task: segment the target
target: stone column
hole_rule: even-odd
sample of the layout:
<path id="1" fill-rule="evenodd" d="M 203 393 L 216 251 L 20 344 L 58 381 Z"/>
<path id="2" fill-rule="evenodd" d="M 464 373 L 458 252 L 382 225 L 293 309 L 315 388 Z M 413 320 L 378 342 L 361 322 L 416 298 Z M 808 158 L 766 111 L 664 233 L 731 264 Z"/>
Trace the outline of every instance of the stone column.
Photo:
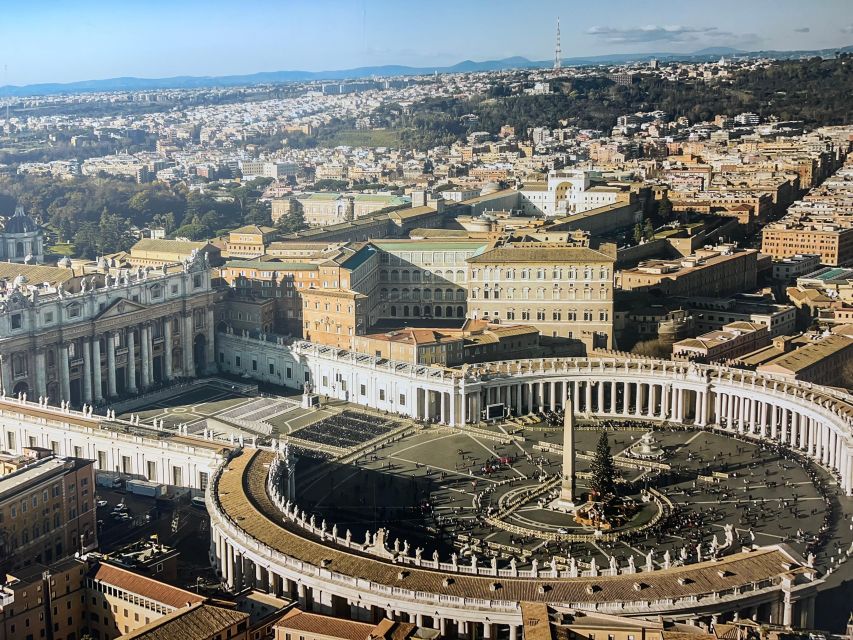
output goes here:
<path id="1" fill-rule="evenodd" d="M 605 381 L 599 381 L 597 391 L 597 409 L 600 414 L 606 413 L 605 402 Z"/>
<path id="2" fill-rule="evenodd" d="M 588 378 L 585 383 L 585 403 L 584 412 L 591 414 L 592 412 L 592 381 Z"/>
<path id="3" fill-rule="evenodd" d="M 627 382 L 623 384 L 623 415 L 630 415 L 630 408 L 632 396 L 632 383 Z"/>
<path id="4" fill-rule="evenodd" d="M 68 344 L 65 343 L 60 346 L 59 352 L 60 370 L 60 385 L 61 390 L 60 395 L 61 400 L 70 401 L 70 377 L 69 354 Z"/>
<path id="5" fill-rule="evenodd" d="M 127 368 L 128 384 L 127 388 L 130 393 L 135 394 L 138 390 L 136 384 L 136 373 L 135 350 L 135 335 L 132 327 L 127 329 Z"/>
<path id="6" fill-rule="evenodd" d="M 610 401 L 610 412 L 613 416 L 617 414 L 617 396 L 618 382 L 609 382 L 611 394 Z"/>
<path id="7" fill-rule="evenodd" d="M 83 353 L 83 365 L 82 392 L 83 402 L 90 405 L 92 401 L 92 375 L 91 352 L 90 340 L 86 338 L 81 341 Z"/>
<path id="8" fill-rule="evenodd" d="M 107 355 L 107 389 L 108 397 L 112 398 L 117 395 L 116 375 L 115 344 L 115 332 L 106 332 L 105 335 Z"/>
<path id="9" fill-rule="evenodd" d="M 182 338 L 184 361 L 184 377 L 195 377 L 193 350 L 193 317 L 191 311 L 184 318 L 184 328 Z"/>
<path id="10" fill-rule="evenodd" d="M 205 333 L 207 338 L 206 344 L 207 372 L 213 374 L 216 370 L 215 339 L 215 324 L 213 307 L 211 306 L 207 308 Z"/>
<path id="11" fill-rule="evenodd" d="M 147 389 L 151 384 L 150 349 L 150 328 L 147 324 L 143 324 L 141 328 L 141 343 L 140 347 L 141 371 L 141 385 L 143 390 Z"/>
<path id="12" fill-rule="evenodd" d="M 96 335 L 92 342 L 92 346 L 93 358 L 92 356 L 93 374 L 94 400 L 97 404 L 103 401 L 101 366 L 100 338 Z"/>
<path id="13" fill-rule="evenodd" d="M 35 357 L 35 391 L 36 395 L 42 397 L 47 395 L 46 386 L 46 370 L 45 351 L 37 351 Z"/>
<path id="14" fill-rule="evenodd" d="M 164 336 L 163 352 L 164 372 L 166 381 L 171 381 L 173 377 L 172 368 L 172 318 L 168 317 L 163 320 Z"/>
<path id="15" fill-rule="evenodd" d="M 515 385 L 516 401 L 516 416 L 521 416 L 523 412 L 523 401 L 522 397 L 523 393 L 523 386 L 520 382 L 519 384 Z"/>

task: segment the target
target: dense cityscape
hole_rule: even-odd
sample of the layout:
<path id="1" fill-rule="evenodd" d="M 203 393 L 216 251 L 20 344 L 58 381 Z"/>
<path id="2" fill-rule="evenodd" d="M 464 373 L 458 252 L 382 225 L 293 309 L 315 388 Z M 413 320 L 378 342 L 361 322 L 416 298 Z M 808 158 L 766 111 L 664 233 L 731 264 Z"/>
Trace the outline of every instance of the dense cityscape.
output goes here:
<path id="1" fill-rule="evenodd" d="M 470 640 L 832 640 L 853 635 L 853 47 L 790 52 L 712 47 L 695 53 L 628 55 L 579 60 L 563 55 L 570 27 L 554 15 L 553 24 L 534 26 L 554 44 L 552 62 L 514 58 L 436 68 L 380 67 L 337 72 L 139 79 L 0 88 L 0 639 L 345 640 L 466 638 Z M 592 26 L 615 43 L 626 31 Z"/>

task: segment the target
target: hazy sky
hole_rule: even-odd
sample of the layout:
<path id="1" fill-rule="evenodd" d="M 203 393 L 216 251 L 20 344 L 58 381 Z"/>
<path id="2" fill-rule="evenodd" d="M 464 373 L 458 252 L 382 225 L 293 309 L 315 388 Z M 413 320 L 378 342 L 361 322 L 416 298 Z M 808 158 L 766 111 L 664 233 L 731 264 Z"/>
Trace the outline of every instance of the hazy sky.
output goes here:
<path id="1" fill-rule="evenodd" d="M 287 69 L 322 70 L 381 64 L 427 66 L 452 64 L 465 59 L 483 60 L 519 55 L 534 59 L 553 58 L 555 19 L 561 17 L 563 57 L 621 52 L 688 52 L 711 46 L 729 46 L 746 49 L 787 49 L 836 47 L 853 44 L 853 0 L 580 0 L 27 0 L 0 0 L 0 85 L 58 82 L 126 76 L 223 75 Z"/>

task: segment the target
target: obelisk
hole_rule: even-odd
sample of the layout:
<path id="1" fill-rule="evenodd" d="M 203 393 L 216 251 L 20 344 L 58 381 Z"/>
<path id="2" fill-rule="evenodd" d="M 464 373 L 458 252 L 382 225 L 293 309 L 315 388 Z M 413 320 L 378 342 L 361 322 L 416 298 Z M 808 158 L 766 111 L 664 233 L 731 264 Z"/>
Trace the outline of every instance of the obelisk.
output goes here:
<path id="1" fill-rule="evenodd" d="M 564 412 L 563 459 L 563 471 L 560 496 L 559 501 L 563 506 L 570 508 L 574 505 L 575 483 L 575 452 L 574 431 L 573 398 L 569 395 L 565 399 Z"/>

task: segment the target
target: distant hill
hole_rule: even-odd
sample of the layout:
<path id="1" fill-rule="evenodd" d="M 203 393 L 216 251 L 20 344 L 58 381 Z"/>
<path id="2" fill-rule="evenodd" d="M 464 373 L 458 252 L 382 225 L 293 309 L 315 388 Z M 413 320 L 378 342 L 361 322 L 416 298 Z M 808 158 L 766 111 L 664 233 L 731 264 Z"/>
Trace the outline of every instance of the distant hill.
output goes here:
<path id="1" fill-rule="evenodd" d="M 435 73 L 449 73 L 541 68 L 548 68 L 554 63 L 550 60 L 532 61 L 523 57 L 516 56 L 497 60 L 478 61 L 466 60 L 451 66 L 437 67 L 413 67 L 401 65 L 386 65 L 314 72 L 297 70 L 284 70 L 225 76 L 179 76 L 164 78 L 123 77 L 65 83 L 46 83 L 21 86 L 8 85 L 0 87 L 0 97 L 36 96 L 67 93 L 220 87 L 225 87 L 307 81 L 337 80 L 425 75 Z M 815 56 L 830 56 L 837 52 L 853 53 L 853 46 L 832 49 L 787 51 L 742 51 L 727 47 L 709 47 L 689 54 L 665 53 L 610 54 L 595 56 L 564 58 L 561 63 L 566 66 L 604 65 L 643 62 L 653 59 L 664 61 L 700 61 L 713 60 L 722 56 L 757 56 L 785 59 Z"/>

